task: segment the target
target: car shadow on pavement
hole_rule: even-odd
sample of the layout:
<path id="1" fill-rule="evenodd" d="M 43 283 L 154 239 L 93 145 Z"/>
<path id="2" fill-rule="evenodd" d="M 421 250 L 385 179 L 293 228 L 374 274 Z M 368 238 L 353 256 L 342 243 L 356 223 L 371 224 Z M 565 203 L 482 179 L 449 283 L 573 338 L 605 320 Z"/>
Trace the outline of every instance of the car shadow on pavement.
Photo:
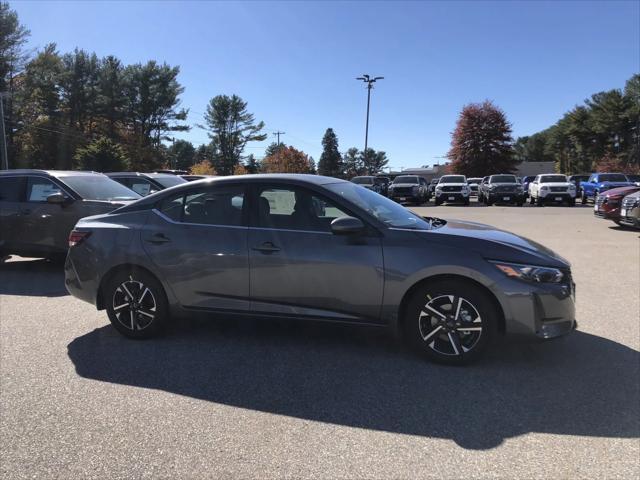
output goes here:
<path id="1" fill-rule="evenodd" d="M 8 295 L 27 296 L 41 296 L 52 297 L 69 295 L 64 284 L 64 274 L 62 265 L 58 263 L 52 262 L 42 259 L 28 259 L 16 261 L 0 262 L 0 294 Z"/>
<path id="2" fill-rule="evenodd" d="M 80 376 L 105 382 L 160 390 L 222 404 L 327 423 L 388 432 L 450 439 L 466 449 L 487 449 L 496 447 L 506 439 L 531 432 L 599 437 L 640 438 L 639 352 L 610 340 L 578 331 L 566 337 L 547 342 L 501 341 L 482 362 L 466 367 L 448 367 L 430 363 L 399 345 L 381 331 L 335 326 L 251 320 L 231 321 L 225 320 L 174 327 L 168 336 L 148 341 L 133 341 L 120 336 L 111 326 L 102 327 L 75 339 L 68 346 L 68 354 Z"/>

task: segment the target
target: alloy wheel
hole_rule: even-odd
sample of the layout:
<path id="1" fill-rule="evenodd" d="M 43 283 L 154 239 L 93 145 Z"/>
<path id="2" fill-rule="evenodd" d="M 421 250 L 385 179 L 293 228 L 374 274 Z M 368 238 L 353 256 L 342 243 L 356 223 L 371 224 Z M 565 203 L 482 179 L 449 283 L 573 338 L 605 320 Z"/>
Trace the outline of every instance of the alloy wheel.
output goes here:
<path id="1" fill-rule="evenodd" d="M 115 289 L 112 301 L 113 311 L 118 322 L 127 329 L 133 331 L 138 331 L 143 330 L 152 324 L 156 316 L 157 303 L 151 289 L 142 282 L 131 278 L 123 282 Z"/>
<path id="2" fill-rule="evenodd" d="M 460 296 L 452 295 L 441 295 L 429 300 L 419 312 L 418 320 L 419 332 L 423 340 L 429 348 L 440 355 L 451 356 L 461 356 L 470 351 L 476 346 L 482 334 L 483 322 L 477 308 L 468 300 Z"/>

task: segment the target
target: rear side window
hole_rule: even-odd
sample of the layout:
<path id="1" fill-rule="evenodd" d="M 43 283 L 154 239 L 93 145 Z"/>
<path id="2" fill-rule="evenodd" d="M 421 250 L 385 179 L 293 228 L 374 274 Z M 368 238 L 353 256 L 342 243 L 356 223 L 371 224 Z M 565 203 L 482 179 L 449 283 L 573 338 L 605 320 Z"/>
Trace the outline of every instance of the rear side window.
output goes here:
<path id="1" fill-rule="evenodd" d="M 176 222 L 209 225 L 234 226 L 243 226 L 244 186 L 228 186 L 216 188 L 205 188 L 169 197 L 160 203 L 159 210 L 167 217 Z"/>
<path id="2" fill-rule="evenodd" d="M 22 200 L 22 196 L 24 183 L 24 177 L 0 177 L 0 201 L 11 202 L 18 202 Z"/>
<path id="3" fill-rule="evenodd" d="M 48 196 L 59 193 L 63 193 L 61 188 L 50 180 L 45 178 L 28 177 L 27 184 L 27 202 L 45 202 Z"/>

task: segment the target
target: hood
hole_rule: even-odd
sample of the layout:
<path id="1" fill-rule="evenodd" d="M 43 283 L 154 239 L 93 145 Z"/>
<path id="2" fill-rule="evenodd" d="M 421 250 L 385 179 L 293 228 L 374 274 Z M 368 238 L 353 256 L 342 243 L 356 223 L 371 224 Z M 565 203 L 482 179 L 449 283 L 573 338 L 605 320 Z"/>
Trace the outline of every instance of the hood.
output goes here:
<path id="1" fill-rule="evenodd" d="M 602 187 L 606 187 L 610 189 L 612 188 L 626 186 L 630 186 L 634 184 L 631 182 L 612 182 L 604 181 L 606 182 L 601 182 L 598 184 Z"/>
<path id="2" fill-rule="evenodd" d="M 487 225 L 473 222 L 450 220 L 444 226 L 429 231 L 438 235 L 429 238 L 439 239 L 448 244 L 457 243 L 458 247 L 475 250 L 486 259 L 506 261 L 516 263 L 526 263 L 564 268 L 569 268 L 569 262 L 545 246 L 521 236 Z"/>
<path id="3" fill-rule="evenodd" d="M 610 189 L 602 194 L 608 197 L 619 196 L 623 196 L 631 194 L 640 190 L 640 187 L 632 186 L 626 186 L 624 187 L 619 187 Z"/>
<path id="4" fill-rule="evenodd" d="M 110 211 L 130 204 L 138 200 L 119 200 L 113 201 L 97 200 L 85 199 L 81 201 L 85 204 L 99 207 L 103 207 L 106 211 Z"/>
<path id="5" fill-rule="evenodd" d="M 438 186 L 468 186 L 468 184 L 463 182 L 458 182 L 460 183 L 440 183 L 436 185 Z"/>
<path id="6" fill-rule="evenodd" d="M 389 186 L 394 188 L 397 187 L 417 187 L 420 185 L 416 183 L 394 183 Z"/>

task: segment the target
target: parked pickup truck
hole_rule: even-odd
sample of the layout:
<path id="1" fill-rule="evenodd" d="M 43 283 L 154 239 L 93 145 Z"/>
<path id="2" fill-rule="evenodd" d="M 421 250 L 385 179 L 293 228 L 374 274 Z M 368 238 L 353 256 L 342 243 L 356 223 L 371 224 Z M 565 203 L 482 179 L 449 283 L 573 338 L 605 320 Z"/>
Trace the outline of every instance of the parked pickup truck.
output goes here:
<path id="1" fill-rule="evenodd" d="M 581 182 L 582 193 L 581 198 L 582 203 L 585 204 L 590 200 L 595 201 L 597 195 L 603 192 L 614 188 L 626 186 L 632 186 L 635 184 L 629 181 L 626 175 L 618 173 L 595 173 L 590 176 L 588 181 Z"/>
<path id="2" fill-rule="evenodd" d="M 529 189 L 530 203 L 542 206 L 546 203 L 554 202 L 555 203 L 562 203 L 566 202 L 571 207 L 575 206 L 576 188 L 574 184 L 568 181 L 566 175 L 556 174 L 546 174 L 536 176 L 533 181 L 529 184 Z"/>
<path id="3" fill-rule="evenodd" d="M 509 174 L 498 174 L 496 175 L 491 175 L 487 181 L 482 183 L 480 187 L 480 191 L 483 199 L 486 205 L 490 206 L 495 203 L 523 205 L 524 201 L 524 195 L 522 185 L 517 179 L 515 175 Z"/>

